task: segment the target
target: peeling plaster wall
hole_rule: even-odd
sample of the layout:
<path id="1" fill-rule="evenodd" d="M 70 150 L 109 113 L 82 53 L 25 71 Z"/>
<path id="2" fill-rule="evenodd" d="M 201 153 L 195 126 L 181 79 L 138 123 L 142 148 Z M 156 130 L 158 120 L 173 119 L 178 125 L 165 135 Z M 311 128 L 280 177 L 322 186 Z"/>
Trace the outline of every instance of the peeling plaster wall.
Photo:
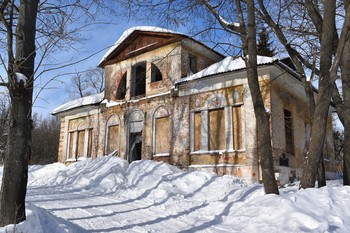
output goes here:
<path id="1" fill-rule="evenodd" d="M 271 87 L 271 110 L 273 113 L 271 117 L 272 129 L 272 135 L 274 158 L 275 167 L 279 181 L 282 184 L 288 183 L 291 177 L 295 177 L 300 178 L 302 174 L 302 169 L 307 151 L 307 139 L 310 138 L 310 123 L 307 118 L 306 97 L 302 83 L 286 73 L 279 73 L 280 71 L 276 67 L 271 72 L 273 81 Z M 289 162 L 289 167 L 279 166 L 279 160 L 286 147 L 284 118 L 284 108 L 291 112 L 292 116 L 293 133 L 294 151 L 294 155 L 287 155 Z M 325 164 L 327 172 L 327 178 L 334 178 L 335 175 L 333 137 L 331 115 L 327 124 L 327 132 L 324 152 L 325 150 L 330 159 L 325 159 Z"/>
<path id="2" fill-rule="evenodd" d="M 105 67 L 106 81 L 105 101 L 97 107 L 92 108 L 84 107 L 69 111 L 61 115 L 61 125 L 59 153 L 59 161 L 65 162 L 68 144 L 68 128 L 70 120 L 88 119 L 89 127 L 93 129 L 92 142 L 93 140 L 92 157 L 106 155 L 107 136 L 109 119 L 116 115 L 118 119 L 118 154 L 121 158 L 128 159 L 131 116 L 137 111 L 142 117 L 142 159 L 151 159 L 176 165 L 184 169 L 213 171 L 220 175 L 227 174 L 235 175 L 249 183 L 256 182 L 262 180 L 258 155 L 259 151 L 256 135 L 256 123 L 251 95 L 247 81 L 245 70 L 223 73 L 180 84 L 173 90 L 173 83 L 188 74 L 189 53 L 197 56 L 197 66 L 200 70 L 216 61 L 217 56 L 202 46 L 197 45 L 191 47 L 191 43 L 185 43 L 177 42 Z M 304 107 L 305 97 L 301 83 L 289 74 L 274 65 L 259 66 L 259 81 L 262 95 L 266 109 L 271 114 L 270 118 L 274 157 L 276 171 L 281 183 L 288 180 L 292 171 L 298 177 L 301 173 L 301 168 L 305 151 L 306 120 Z M 225 122 L 226 149 L 220 150 L 194 150 L 194 112 L 207 111 L 201 117 L 209 113 L 208 102 L 213 96 L 214 108 L 217 100 L 218 107 L 224 109 L 225 120 L 233 119 L 233 107 L 240 107 L 242 133 L 241 138 L 242 147 L 238 149 L 233 147 L 233 122 Z M 161 132 L 160 137 L 170 137 L 169 153 L 155 154 L 155 112 L 160 107 L 164 108 L 169 114 L 169 131 Z M 288 109 L 293 114 L 294 149 L 295 155 L 289 156 L 289 167 L 279 167 L 279 157 L 285 148 L 284 115 L 284 108 Z M 132 65 L 146 61 L 146 94 L 142 96 L 130 97 L 130 88 L 132 76 Z M 334 168 L 334 157 L 331 121 L 327 126 L 327 137 L 325 151 L 327 155 L 326 168 L 329 172 L 328 177 L 332 176 Z M 125 98 L 121 100 L 116 100 L 116 91 L 125 72 L 127 73 L 126 92 Z M 156 64 L 163 76 L 163 80 L 156 82 L 151 82 L 151 63 Z M 208 140 L 208 136 L 202 135 L 202 139 Z M 224 98 L 224 106 L 219 105 Z M 206 118 L 203 122 L 209 123 Z"/>

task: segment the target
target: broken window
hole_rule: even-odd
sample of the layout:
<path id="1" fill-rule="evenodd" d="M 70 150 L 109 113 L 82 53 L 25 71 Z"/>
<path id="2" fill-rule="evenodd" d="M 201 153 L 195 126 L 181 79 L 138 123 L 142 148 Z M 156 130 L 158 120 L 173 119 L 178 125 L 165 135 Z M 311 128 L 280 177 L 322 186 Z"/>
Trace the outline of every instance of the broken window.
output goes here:
<path id="1" fill-rule="evenodd" d="M 119 82 L 119 83 L 116 94 L 116 99 L 121 100 L 125 98 L 126 92 L 126 87 L 127 73 L 125 72 Z"/>
<path id="2" fill-rule="evenodd" d="M 189 73 L 190 75 L 196 73 L 197 71 L 197 59 L 194 55 L 190 54 L 189 55 Z"/>
<path id="3" fill-rule="evenodd" d="M 67 160 L 71 160 L 75 158 L 73 147 L 74 147 L 75 137 L 74 139 L 75 132 L 69 132 L 69 142 L 68 153 Z"/>
<path id="4" fill-rule="evenodd" d="M 84 150 L 85 134 L 85 130 L 79 130 L 78 133 L 77 148 L 77 152 L 76 156 L 77 158 L 84 157 Z"/>
<path id="5" fill-rule="evenodd" d="M 194 150 L 197 151 L 201 150 L 201 131 L 202 127 L 201 112 L 195 112 L 194 115 Z"/>
<path id="6" fill-rule="evenodd" d="M 224 95 L 218 93 L 210 96 L 206 101 L 203 109 L 197 109 L 190 114 L 192 114 L 191 119 L 191 151 L 225 151 L 240 150 L 244 148 L 242 120 L 242 105 L 228 105 Z"/>
<path id="7" fill-rule="evenodd" d="M 119 132 L 120 128 L 119 127 L 120 123 L 119 116 L 115 114 L 108 119 L 106 126 L 106 134 L 105 153 L 108 154 L 119 150 Z"/>
<path id="8" fill-rule="evenodd" d="M 285 109 L 284 112 L 284 118 L 285 134 L 285 138 L 286 148 L 285 146 L 286 154 L 294 155 L 294 144 L 293 133 L 292 116 L 291 112 Z"/>
<path id="9" fill-rule="evenodd" d="M 153 133 L 154 131 L 153 138 L 153 146 L 154 154 L 169 154 L 170 146 L 170 137 L 171 133 L 170 126 L 170 122 L 168 110 L 164 106 L 160 106 L 155 112 L 154 114 Z"/>
<path id="10" fill-rule="evenodd" d="M 87 157 L 91 157 L 92 155 L 92 142 L 93 144 L 92 140 L 93 130 L 91 127 L 88 131 L 88 146 Z"/>
<path id="11" fill-rule="evenodd" d="M 118 149 L 118 139 L 119 129 L 119 125 L 113 125 L 108 127 L 107 145 L 107 154 L 109 154 Z"/>
<path id="12" fill-rule="evenodd" d="M 162 79 L 162 75 L 158 67 L 152 63 L 151 68 L 151 82 L 155 82 L 163 80 Z"/>
<path id="13" fill-rule="evenodd" d="M 234 106 L 232 109 L 232 113 L 233 137 L 233 148 L 236 150 L 242 149 L 242 119 L 241 106 Z"/>
<path id="14" fill-rule="evenodd" d="M 135 65 L 132 70 L 132 77 L 131 92 L 131 96 L 133 97 L 141 95 L 145 95 L 146 91 L 146 62 L 142 62 Z"/>
<path id="15" fill-rule="evenodd" d="M 225 131 L 226 133 L 225 126 L 225 114 L 224 109 L 217 109 L 213 110 L 209 110 L 209 150 L 222 150 L 226 149 L 226 136 Z"/>
<path id="16" fill-rule="evenodd" d="M 92 141 L 93 129 L 88 127 L 88 124 L 86 123 L 86 119 L 82 118 L 77 118 L 79 119 L 74 119 L 69 122 L 68 135 L 67 161 L 68 160 L 78 160 L 79 158 L 86 157 L 91 157 L 92 149 Z"/>
<path id="17" fill-rule="evenodd" d="M 156 154 L 160 154 L 169 153 L 169 134 L 170 130 L 169 123 L 169 117 L 161 117 L 163 118 L 159 118 L 155 119 L 155 131 L 156 136 L 155 138 L 156 144 L 155 142 L 156 148 Z"/>

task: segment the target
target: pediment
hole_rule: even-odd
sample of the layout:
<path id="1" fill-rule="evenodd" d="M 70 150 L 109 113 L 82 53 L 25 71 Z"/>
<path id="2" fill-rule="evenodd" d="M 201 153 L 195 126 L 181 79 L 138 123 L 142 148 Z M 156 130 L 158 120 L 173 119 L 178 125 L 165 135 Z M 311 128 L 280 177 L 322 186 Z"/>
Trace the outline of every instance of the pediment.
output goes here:
<path id="1" fill-rule="evenodd" d="M 138 55 L 158 48 L 181 40 L 186 36 L 182 35 L 169 33 L 157 32 L 153 32 L 135 31 L 118 46 L 107 58 L 102 65 L 106 65 L 113 64 L 118 62 Z"/>

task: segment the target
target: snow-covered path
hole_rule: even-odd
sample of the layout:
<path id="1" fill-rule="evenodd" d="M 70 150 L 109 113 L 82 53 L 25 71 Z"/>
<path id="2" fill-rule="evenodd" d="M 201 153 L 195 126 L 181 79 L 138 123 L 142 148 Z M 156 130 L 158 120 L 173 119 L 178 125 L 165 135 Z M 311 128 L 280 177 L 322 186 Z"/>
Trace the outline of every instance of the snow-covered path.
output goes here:
<path id="1" fill-rule="evenodd" d="M 60 164 L 54 164 L 43 166 L 30 166 L 27 199 L 27 221 L 16 226 L 16 232 L 51 233 L 74 232 L 80 233 L 87 232 L 189 232 L 225 233 L 233 232 L 350 232 L 350 198 L 350 187 L 344 187 L 335 182 L 330 186 L 319 189 L 298 190 L 296 186 L 281 189 L 281 195 L 265 195 L 262 186 L 258 184 L 248 186 L 231 176 L 225 176 L 219 177 L 213 174 L 204 172 L 185 172 L 167 164 L 150 161 L 139 161 L 129 164 L 125 161 L 115 157 L 107 156 L 92 160 L 83 161 L 67 166 Z M 11 226 L 0 228 L 0 233 L 13 231 Z"/>

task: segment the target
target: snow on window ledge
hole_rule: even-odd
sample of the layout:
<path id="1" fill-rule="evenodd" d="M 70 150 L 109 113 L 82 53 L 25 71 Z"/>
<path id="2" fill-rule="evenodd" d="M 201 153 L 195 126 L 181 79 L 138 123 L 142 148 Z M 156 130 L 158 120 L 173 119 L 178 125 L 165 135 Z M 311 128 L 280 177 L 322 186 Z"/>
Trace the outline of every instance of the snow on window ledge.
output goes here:
<path id="1" fill-rule="evenodd" d="M 202 150 L 198 151 L 193 151 L 189 154 L 195 155 L 208 154 L 217 154 L 232 153 L 241 152 L 245 152 L 245 149 L 241 149 L 237 150 L 216 150 L 206 151 Z"/>
<path id="2" fill-rule="evenodd" d="M 158 154 L 154 154 L 153 157 L 161 157 L 170 156 L 170 154 L 168 153 L 160 153 Z"/>

